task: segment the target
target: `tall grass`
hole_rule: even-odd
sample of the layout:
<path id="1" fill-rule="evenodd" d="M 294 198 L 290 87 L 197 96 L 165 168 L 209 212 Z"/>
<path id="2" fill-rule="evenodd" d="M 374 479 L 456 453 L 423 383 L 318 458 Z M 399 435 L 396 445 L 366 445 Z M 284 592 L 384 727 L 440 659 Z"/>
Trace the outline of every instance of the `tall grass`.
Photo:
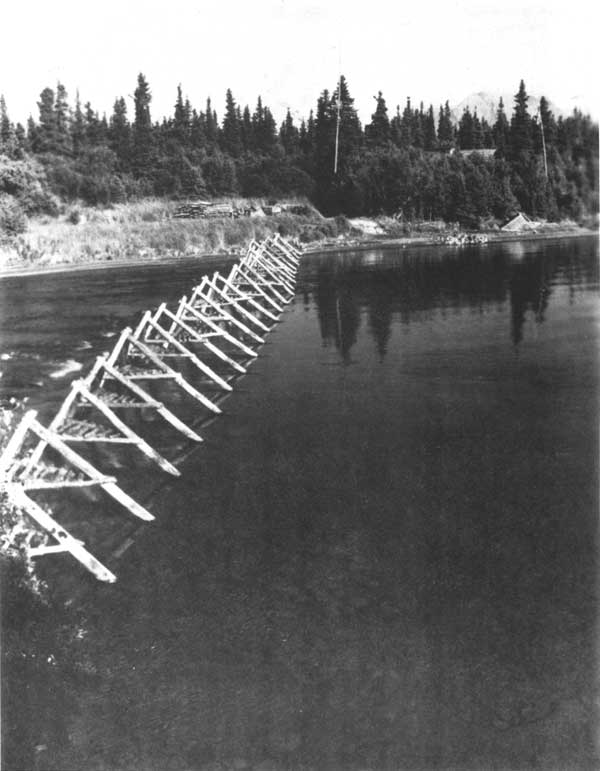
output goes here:
<path id="1" fill-rule="evenodd" d="M 296 215 L 284 212 L 277 215 L 259 217 L 179 219 L 172 216 L 177 204 L 160 200 L 149 199 L 140 202 L 116 205 L 105 209 L 71 206 L 57 218 L 44 217 L 32 220 L 26 233 L 22 233 L 0 248 L 0 268 L 3 254 L 5 264 L 24 263 L 46 265 L 115 261 L 155 260 L 223 252 L 237 252 L 253 238 L 259 240 L 276 232 L 286 236 L 294 236 L 306 241 L 337 235 L 338 228 L 334 220 L 327 220 L 304 201 L 290 201 L 291 204 L 303 204 L 311 214 Z M 246 200 L 232 198 L 221 201 L 242 209 L 252 204 L 257 208 L 263 203 L 260 199 Z"/>

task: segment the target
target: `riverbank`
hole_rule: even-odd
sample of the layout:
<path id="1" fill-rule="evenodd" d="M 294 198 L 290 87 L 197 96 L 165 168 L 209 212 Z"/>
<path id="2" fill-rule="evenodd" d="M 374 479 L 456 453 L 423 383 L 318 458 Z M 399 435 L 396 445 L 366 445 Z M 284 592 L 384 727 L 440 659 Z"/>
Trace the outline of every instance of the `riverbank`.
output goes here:
<path id="1" fill-rule="evenodd" d="M 228 199 L 228 205 L 251 208 L 252 215 L 237 218 L 221 217 L 186 219 L 176 217 L 177 203 L 149 199 L 135 204 L 116 205 L 109 209 L 69 208 L 58 218 L 47 217 L 32 221 L 26 233 L 0 244 L 0 277 L 161 263 L 196 258 L 205 260 L 240 255 L 252 239 L 260 240 L 276 233 L 297 240 L 309 252 L 333 249 L 361 249 L 385 246 L 413 246 L 439 243 L 456 231 L 456 226 L 438 221 L 410 223 L 387 217 L 349 219 L 343 216 L 325 218 L 306 200 L 285 201 L 278 207 L 269 207 L 262 200 L 242 201 Z M 594 230 L 583 228 L 572 222 L 541 223 L 534 231 L 506 233 L 497 229 L 481 231 L 489 241 L 497 241 L 565 237 L 595 234 Z"/>

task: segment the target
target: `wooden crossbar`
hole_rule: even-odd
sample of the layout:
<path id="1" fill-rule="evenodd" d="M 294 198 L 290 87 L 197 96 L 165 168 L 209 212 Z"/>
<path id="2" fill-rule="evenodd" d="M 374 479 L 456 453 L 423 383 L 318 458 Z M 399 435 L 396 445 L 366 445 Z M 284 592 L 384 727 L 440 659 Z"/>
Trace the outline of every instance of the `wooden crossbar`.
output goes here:
<path id="1" fill-rule="evenodd" d="M 264 275 L 255 270 L 250 264 L 244 263 L 239 269 L 239 274 L 243 276 L 248 282 L 255 281 L 255 285 L 265 288 L 265 297 L 267 297 L 266 288 L 284 305 L 289 302 L 289 298 L 284 297 L 278 290 L 276 287 L 275 282 L 266 280 Z M 277 309 L 281 311 L 284 310 L 277 305 Z"/>
<path id="2" fill-rule="evenodd" d="M 289 243 L 278 234 L 277 234 L 267 239 L 267 245 L 268 245 L 279 250 L 287 261 L 291 268 L 298 265 L 300 257 L 300 253 Z"/>
<path id="3" fill-rule="evenodd" d="M 222 328 L 209 317 L 202 313 L 184 298 L 185 302 L 185 309 L 187 313 L 190 313 L 195 320 L 206 325 L 210 329 L 213 334 L 222 336 L 226 340 L 250 357 L 255 357 L 259 354 Z M 190 316 L 184 316 L 185 320 L 190 320 Z"/>
<path id="4" fill-rule="evenodd" d="M 183 317 L 183 311 L 185 307 L 185 298 L 182 298 L 175 314 L 165 307 L 163 311 L 164 315 L 172 319 L 172 327 L 169 333 L 174 334 L 173 327 L 179 327 L 196 342 L 206 348 L 223 361 L 230 365 L 233 369 L 242 374 L 246 372 L 245 368 L 237 362 L 225 354 L 221 349 L 216 346 L 204 335 L 200 334 L 191 326 L 187 324 Z"/>
<path id="5" fill-rule="evenodd" d="M 285 279 L 274 270 L 270 264 L 262 254 L 254 254 L 253 259 L 249 261 L 249 264 L 256 269 L 257 267 L 272 278 L 276 282 L 285 289 L 290 296 L 293 296 L 294 292 L 292 286 L 287 279 L 287 275 Z"/>
<path id="6" fill-rule="evenodd" d="M 8 453 L 2 453 L 6 460 L 3 482 L 4 485 L 13 483 L 13 475 L 8 469 L 8 465 L 13 462 L 25 439 L 27 432 L 31 432 L 44 442 L 44 448 L 49 445 L 69 463 L 85 475 L 91 483 L 99 485 L 110 495 L 117 500 L 136 516 L 149 522 L 155 517 L 118 487 L 111 477 L 107 477 L 99 472 L 96 468 L 73 450 L 55 433 L 42 426 L 37 420 L 37 411 L 31 410 L 24 417 L 24 430 L 19 431 L 17 443 L 8 448 L 11 454 L 9 459 Z M 21 472 L 17 481 L 21 486 L 26 485 L 32 488 L 39 484 L 42 488 L 47 480 L 37 480 L 33 475 L 36 469 L 28 466 Z M 61 486 L 70 486 L 67 480 Z"/>
<path id="7" fill-rule="evenodd" d="M 148 324 L 183 356 L 187 358 L 208 377 L 220 386 L 224 391 L 231 391 L 232 387 L 220 376 L 200 359 L 191 351 L 165 329 L 151 316 L 148 320 Z"/>
<path id="8" fill-rule="evenodd" d="M 117 408 L 152 408 L 188 438 L 201 441 L 198 434 L 133 381 L 139 379 L 170 379 L 213 412 L 220 413 L 220 408 L 188 382 L 183 375 L 164 361 L 165 357 L 184 357 L 224 390 L 231 391 L 231 385 L 200 358 L 187 344 L 198 344 L 242 375 L 247 369 L 215 343 L 225 341 L 248 357 L 258 356 L 254 349 L 231 333 L 232 328 L 260 344 L 265 341 L 255 330 L 270 331 L 266 321 L 277 322 L 285 304 L 294 297 L 295 277 L 302 252 L 277 234 L 261 242 L 251 241 L 245 256 L 225 276 L 216 271 L 212 276 L 204 276 L 189 300 L 184 295 L 173 312 L 163 302 L 154 313 L 146 310 L 134 331 L 129 327 L 123 330 L 111 352 L 97 358 L 86 378 L 75 380 L 48 429 L 41 425 L 34 410 L 26 412 L 0 457 L 0 488 L 6 491 L 12 504 L 26 512 L 56 543 L 47 543 L 28 549 L 32 557 L 68 552 L 99 580 L 113 582 L 117 577 L 85 549 L 84 544 L 66 531 L 44 509 L 28 496 L 27 491 L 98 486 L 137 517 L 146 521 L 154 520 L 154 516 L 120 488 L 115 477 L 104 475 L 68 445 L 79 442 L 108 442 L 132 444 L 170 474 L 179 475 L 180 471 L 114 413 Z M 99 423 L 77 417 L 77 409 L 94 407 L 104 420 Z M 48 446 L 64 459 L 65 466 L 43 463 L 42 456 Z M 30 432 L 38 439 L 28 457 L 21 451 Z M 131 395 L 126 397 L 104 386 L 110 380 L 120 384 Z"/>
<path id="9" fill-rule="evenodd" d="M 154 399 L 145 391 L 128 377 L 124 375 L 115 367 L 105 362 L 104 369 L 109 376 L 120 383 L 127 388 L 150 407 L 154 408 L 161 416 L 182 433 L 190 438 L 200 442 L 202 439 L 199 435 L 178 418 L 160 402 Z"/>
<path id="10" fill-rule="evenodd" d="M 253 256 L 256 258 L 260 258 L 268 260 L 270 268 L 276 270 L 282 275 L 286 277 L 289 281 L 293 281 L 295 277 L 295 270 L 291 268 L 277 255 L 272 252 L 263 244 L 259 249 L 254 251 Z"/>
<path id="11" fill-rule="evenodd" d="M 232 314 L 224 307 L 213 300 L 206 294 L 204 289 L 200 290 L 200 287 L 195 287 L 191 303 L 195 303 L 198 298 L 200 298 L 200 305 L 207 305 L 217 312 L 217 316 L 213 317 L 213 321 L 216 317 L 219 320 L 228 322 L 242 330 L 245 334 L 262 344 L 265 340 L 252 330 Z"/>
<path id="12" fill-rule="evenodd" d="M 215 273 L 215 280 L 220 280 L 227 288 L 236 293 L 240 300 L 247 302 L 268 318 L 275 322 L 278 322 L 278 317 L 259 303 L 252 297 L 238 288 L 231 280 L 227 279 Z"/>
<path id="13" fill-rule="evenodd" d="M 131 335 L 129 338 L 131 345 L 129 349 L 136 348 L 150 361 L 157 367 L 165 373 L 165 375 L 173 379 L 175 383 L 210 410 L 220 415 L 221 410 L 215 403 L 195 388 L 178 372 L 163 361 L 162 356 L 155 352 L 145 343 Z M 139 374 L 140 379 L 144 378 L 143 372 Z"/>
<path id="14" fill-rule="evenodd" d="M 12 483 L 7 486 L 7 494 L 10 501 L 18 508 L 23 510 L 48 534 L 58 542 L 57 546 L 37 547 L 29 550 L 30 556 L 38 556 L 45 553 L 60 552 L 64 551 L 69 553 L 99 580 L 111 583 L 116 581 L 116 576 L 89 552 L 85 548 L 81 541 L 76 539 L 34 501 L 27 495 L 21 485 Z"/>
<path id="15" fill-rule="evenodd" d="M 270 331 L 270 328 L 258 319 L 237 301 L 229 296 L 225 291 L 216 285 L 216 280 L 219 273 L 215 273 L 213 277 L 213 281 L 207 281 L 208 285 L 221 297 L 230 305 L 232 306 L 240 313 L 257 327 L 266 332 Z"/>
<path id="16" fill-rule="evenodd" d="M 277 233 L 272 236 L 272 240 L 283 250 L 287 250 L 289 254 L 291 259 L 298 263 L 302 255 L 302 251 L 285 239 L 278 233 Z"/>

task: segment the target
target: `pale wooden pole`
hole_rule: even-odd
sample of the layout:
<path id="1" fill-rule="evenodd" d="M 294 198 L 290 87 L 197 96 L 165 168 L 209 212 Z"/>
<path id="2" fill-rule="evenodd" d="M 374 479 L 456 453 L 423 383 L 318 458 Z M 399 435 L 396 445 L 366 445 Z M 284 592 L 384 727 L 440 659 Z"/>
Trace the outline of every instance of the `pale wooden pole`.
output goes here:
<path id="1" fill-rule="evenodd" d="M 29 549 L 29 555 L 33 557 L 56 552 L 68 552 L 100 581 L 111 583 L 116 582 L 116 576 L 90 553 L 85 548 L 81 541 L 75 538 L 59 524 L 33 500 L 28 496 L 19 484 L 9 484 L 7 491 L 9 500 L 18 508 L 23 510 L 46 532 L 59 543 L 55 546 L 45 546 Z"/>

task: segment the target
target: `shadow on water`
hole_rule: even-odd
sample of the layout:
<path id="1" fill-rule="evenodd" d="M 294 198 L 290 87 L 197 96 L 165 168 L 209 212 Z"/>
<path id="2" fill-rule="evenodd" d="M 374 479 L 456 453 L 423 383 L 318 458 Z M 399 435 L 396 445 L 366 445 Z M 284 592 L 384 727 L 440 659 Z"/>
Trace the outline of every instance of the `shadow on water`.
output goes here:
<path id="1" fill-rule="evenodd" d="M 60 559 L 44 562 L 54 596 L 70 604 L 36 608 L 11 595 L 4 595 L 3 750 L 6 769 L 273 769 L 370 769 L 592 768 L 595 764 L 598 375 L 598 250 L 594 240 L 524 245 L 519 254 L 497 245 L 482 249 L 422 249 L 305 257 L 295 300 L 216 420 L 204 430 L 205 443 L 182 460 L 180 480 L 156 476 L 140 462 L 127 481 L 157 515 L 157 521 L 130 534 L 121 552 L 98 521 L 105 515 L 118 532 L 116 512 L 72 503 L 68 516 L 120 576 L 116 585 L 102 587 Z M 93 337 L 82 311 L 74 341 Z M 35 376 L 44 371 L 46 352 L 31 339 L 29 351 L 41 356 Z M 144 298 L 121 287 L 123 308 Z M 192 418 L 194 407 L 183 400 L 176 405 L 183 419 Z M 174 298 L 185 282 L 172 275 Z"/>

